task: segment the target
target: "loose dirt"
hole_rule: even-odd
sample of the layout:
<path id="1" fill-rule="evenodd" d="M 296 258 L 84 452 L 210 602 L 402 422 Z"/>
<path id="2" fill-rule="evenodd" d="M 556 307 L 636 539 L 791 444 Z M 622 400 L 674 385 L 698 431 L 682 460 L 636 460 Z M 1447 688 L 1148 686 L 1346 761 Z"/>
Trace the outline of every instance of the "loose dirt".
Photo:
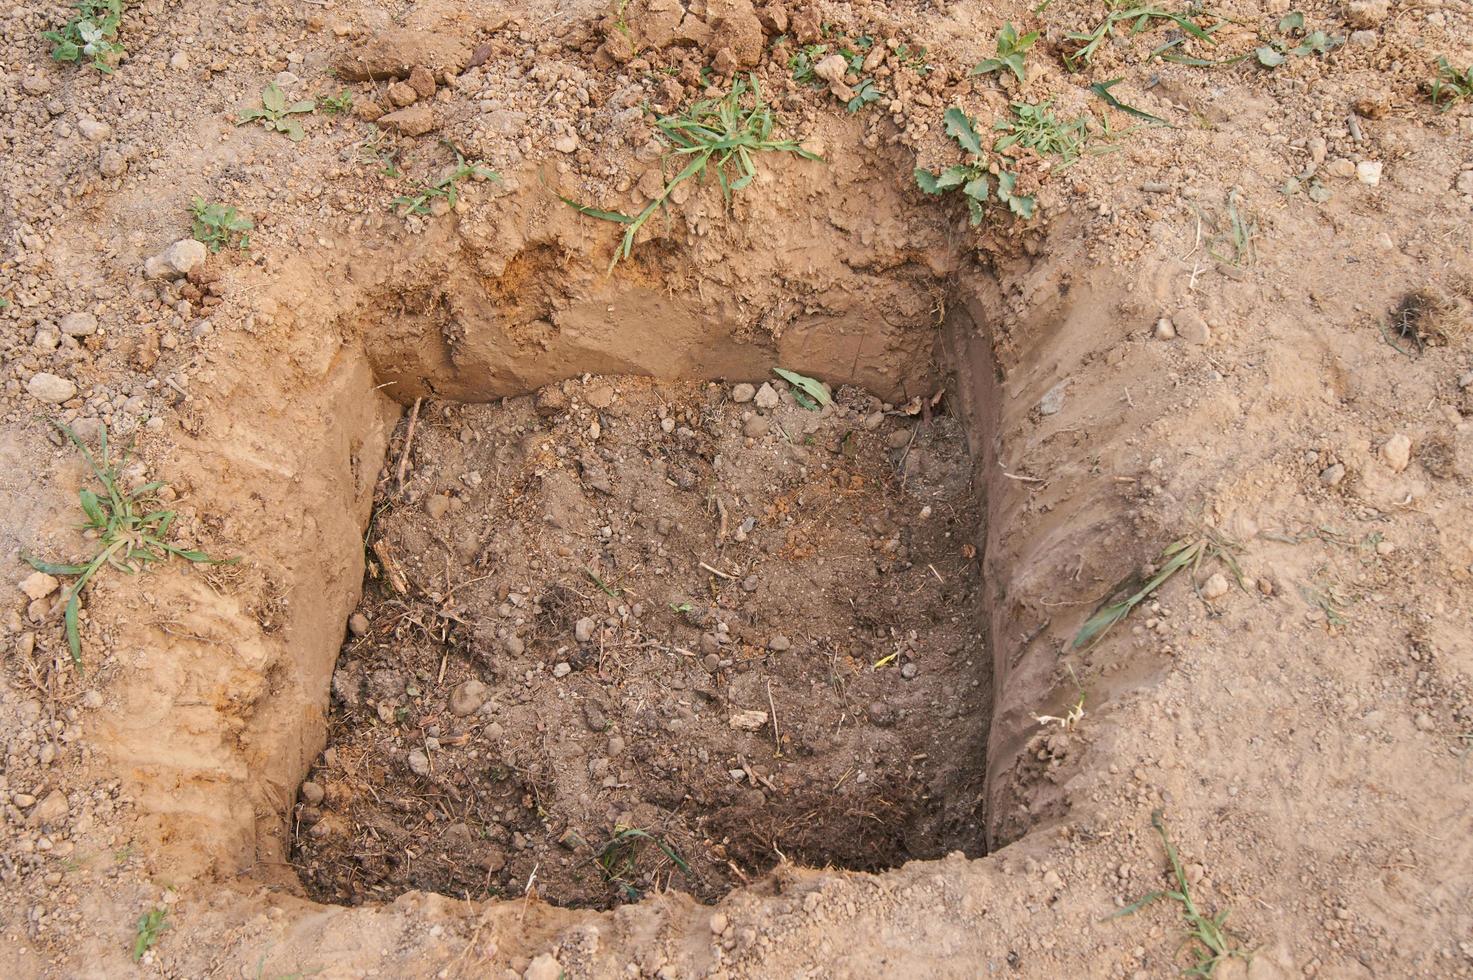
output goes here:
<path id="1" fill-rule="evenodd" d="M 425 403 L 390 449 L 413 477 L 401 485 L 390 466 L 375 499 L 365 597 L 333 677 L 334 714 L 327 747 L 296 811 L 296 862 L 312 894 L 329 901 L 384 900 L 412 887 L 477 898 L 535 893 L 552 903 L 600 907 L 673 886 L 710 902 L 783 860 L 874 870 L 953 851 L 983 852 L 982 765 L 991 694 L 979 626 L 978 511 L 970 458 L 957 420 L 920 418 L 847 387 L 829 407 L 800 407 L 786 386 L 659 384 L 636 378 L 586 378 L 485 407 Z"/>

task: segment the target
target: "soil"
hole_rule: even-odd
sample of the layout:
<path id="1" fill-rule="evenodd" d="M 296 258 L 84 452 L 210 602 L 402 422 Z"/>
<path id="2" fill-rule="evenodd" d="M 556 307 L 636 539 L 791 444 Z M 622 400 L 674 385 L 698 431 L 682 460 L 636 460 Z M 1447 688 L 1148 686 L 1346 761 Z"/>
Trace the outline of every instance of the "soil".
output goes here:
<path id="1" fill-rule="evenodd" d="M 1195 963 L 1171 899 L 1114 915 L 1182 880 L 1235 948 L 1215 977 L 1473 977 L 1473 99 L 1435 106 L 1428 88 L 1440 62 L 1473 64 L 1473 11 L 1461 0 L 1303 5 L 1304 27 L 1337 42 L 1272 68 L 1254 53 L 1287 45 L 1284 2 L 1217 5 L 1210 39 L 1173 23 L 1123 24 L 1085 63 L 1077 35 L 1118 8 L 1082 4 L 140 2 L 126 6 L 115 73 L 54 61 L 42 34 L 66 11 L 43 4 L 0 7 L 0 975 L 11 977 L 1172 977 Z M 611 270 L 622 223 L 579 213 L 558 198 L 637 214 L 661 193 L 661 147 L 652 115 L 756 79 L 773 113 L 774 134 L 822 155 L 759 154 L 756 178 L 734 193 L 688 184 Z M 172 543 L 236 561 L 103 569 L 81 595 L 79 669 L 64 633 L 64 590 L 25 559 L 73 563 L 94 554 L 78 491 L 97 489 L 89 468 L 55 422 L 97 451 L 105 425 L 126 485 L 159 481 Z M 1037 199 L 1025 221 L 992 202 L 974 227 L 960 193 L 923 195 L 913 174 L 964 160 L 942 114 L 956 106 L 975 119 L 989 157 Z M 1085 153 L 991 151 L 1011 103 L 1047 101 L 1061 120 L 1084 115 Z M 766 433 L 734 388 L 797 370 L 831 385 L 839 407 L 813 414 L 780 385 Z M 298 113 L 303 139 L 237 121 L 274 81 L 288 100 L 351 98 L 351 110 Z M 249 249 L 190 245 L 194 197 L 239 207 L 254 222 Z M 1005 23 L 1039 33 L 1024 78 L 972 69 Z M 802 45 L 863 53 L 829 86 L 793 77 Z M 1141 594 L 1130 613 L 1089 644 L 1076 641 L 1091 616 Z M 445 189 L 461 158 L 497 174 Z M 1165 579 L 1174 541 L 1202 550 Z M 863 77 L 884 94 L 849 111 Z"/>
<path id="2" fill-rule="evenodd" d="M 980 635 L 977 496 L 961 424 L 948 417 L 920 418 L 849 387 L 829 407 L 799 406 L 787 384 L 729 387 L 588 376 L 526 396 L 479 407 L 426 402 L 390 450 L 412 476 L 401 484 L 390 470 L 375 499 L 361 636 L 350 635 L 333 677 L 334 713 L 326 749 L 296 815 L 296 863 L 311 894 L 328 901 L 384 900 L 412 887 L 477 898 L 535 893 L 556 904 L 602 907 L 672 886 L 710 902 L 783 860 L 872 871 L 957 850 L 981 854 L 984 744 L 991 696 Z"/>

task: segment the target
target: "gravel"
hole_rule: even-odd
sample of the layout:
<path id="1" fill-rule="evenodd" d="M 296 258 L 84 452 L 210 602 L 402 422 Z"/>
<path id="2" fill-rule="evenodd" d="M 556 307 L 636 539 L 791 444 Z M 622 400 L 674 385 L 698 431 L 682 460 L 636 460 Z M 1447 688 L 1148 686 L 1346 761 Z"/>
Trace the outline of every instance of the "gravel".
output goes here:
<path id="1" fill-rule="evenodd" d="M 38 400 L 51 404 L 60 404 L 73 398 L 77 392 L 77 387 L 74 382 L 60 376 L 46 372 L 41 372 L 32 376 L 27 385 L 27 391 Z"/>

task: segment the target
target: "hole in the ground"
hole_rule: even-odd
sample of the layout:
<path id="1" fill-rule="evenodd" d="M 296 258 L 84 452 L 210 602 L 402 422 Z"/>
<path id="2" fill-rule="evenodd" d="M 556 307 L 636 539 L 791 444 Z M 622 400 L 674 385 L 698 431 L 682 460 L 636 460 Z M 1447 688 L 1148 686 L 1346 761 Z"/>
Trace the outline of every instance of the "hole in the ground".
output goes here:
<path id="1" fill-rule="evenodd" d="M 932 401 L 941 343 L 894 357 L 883 397 L 854 384 L 837 384 L 831 408 L 810 410 L 779 379 L 762 389 L 760 371 L 774 353 L 735 345 L 690 375 L 711 378 L 736 365 L 754 386 L 617 374 L 568 376 L 533 393 L 475 405 L 427 397 L 399 424 L 382 471 L 366 539 L 369 562 L 363 596 L 333 675 L 328 742 L 295 809 L 293 862 L 312 896 L 330 902 L 381 901 L 413 888 L 472 898 L 538 895 L 556 904 L 605 907 L 671 887 L 710 902 L 783 861 L 872 871 L 953 851 L 984 852 L 983 798 L 991 690 L 978 551 L 985 494 L 969 448 L 966 389 Z M 397 361 L 406 390 L 451 391 L 537 373 L 535 361 L 467 381 L 454 353 L 476 344 L 459 334 L 438 366 Z M 861 335 L 836 345 L 805 341 L 816 360 L 836 361 L 878 339 Z M 426 299 L 415 306 L 448 338 L 454 304 Z M 845 365 L 816 371 L 836 383 L 865 373 Z M 644 361 L 618 355 L 585 357 L 592 366 Z"/>

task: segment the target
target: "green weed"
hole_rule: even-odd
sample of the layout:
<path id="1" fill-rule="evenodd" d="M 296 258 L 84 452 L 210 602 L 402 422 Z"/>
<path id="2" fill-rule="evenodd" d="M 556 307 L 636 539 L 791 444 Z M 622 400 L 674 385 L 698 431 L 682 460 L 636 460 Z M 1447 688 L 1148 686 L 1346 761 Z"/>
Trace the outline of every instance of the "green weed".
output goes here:
<path id="1" fill-rule="evenodd" d="M 619 888 L 628 901 L 637 901 L 642 895 L 627 879 L 635 872 L 638 854 L 645 843 L 653 843 L 672 862 L 688 875 L 691 871 L 686 861 L 662 839 L 642 829 L 616 825 L 613 836 L 599 851 L 595 858 L 607 881 Z"/>
<path id="2" fill-rule="evenodd" d="M 1079 157 L 1086 137 L 1086 118 L 1082 116 L 1072 120 L 1061 120 L 1055 115 L 1048 100 L 1038 104 L 1015 102 L 1011 104 L 1012 116 L 998 121 L 993 128 L 1005 134 L 995 142 L 993 149 L 1001 153 L 1013 147 L 1032 150 L 1041 156 L 1056 155 L 1066 163 L 1071 163 Z"/>
<path id="3" fill-rule="evenodd" d="M 347 89 L 343 89 L 337 96 L 323 97 L 318 106 L 326 113 L 330 115 L 337 115 L 351 112 L 354 103 L 352 95 Z"/>
<path id="4" fill-rule="evenodd" d="M 147 951 L 156 944 L 160 934 L 168 927 L 167 918 L 169 908 L 160 906 L 150 910 L 138 919 L 135 940 L 132 952 L 132 959 L 138 963 Z"/>
<path id="5" fill-rule="evenodd" d="M 254 226 L 251 219 L 239 213 L 236 207 L 218 203 L 208 203 L 196 196 L 191 205 L 193 220 L 192 234 L 195 239 L 207 245 L 211 252 L 218 252 L 224 247 L 249 248 L 249 232 Z"/>
<path id="6" fill-rule="evenodd" d="M 970 71 L 970 75 L 976 75 L 1009 70 L 1015 75 L 1019 83 L 1025 82 L 1025 57 L 1027 50 L 1038 40 L 1039 32 L 1033 31 L 1020 36 L 1011 22 L 1006 22 L 996 37 L 995 47 L 996 57 L 983 60 Z"/>
<path id="7" fill-rule="evenodd" d="M 788 65 L 793 81 L 820 87 L 825 83 L 815 75 L 814 70 L 817 64 L 829 52 L 829 46 L 825 44 L 811 44 L 800 47 L 789 59 Z"/>
<path id="8" fill-rule="evenodd" d="M 854 95 L 846 104 L 847 112 L 856 113 L 864 107 L 884 97 L 885 93 L 876 86 L 872 79 L 867 78 L 860 81 L 854 88 Z"/>
<path id="9" fill-rule="evenodd" d="M 1191 10 L 1187 13 L 1175 13 L 1153 5 L 1143 5 L 1113 11 L 1091 31 L 1065 34 L 1065 40 L 1081 44 L 1074 52 L 1064 55 L 1064 61 L 1069 70 L 1078 71 L 1081 65 L 1088 65 L 1099 48 L 1106 40 L 1114 35 L 1117 25 L 1128 24 L 1131 35 L 1137 35 L 1161 24 L 1174 24 L 1183 32 L 1152 51 L 1147 59 L 1160 57 L 1164 60 L 1188 64 L 1210 64 L 1214 63 L 1182 54 L 1175 49 L 1190 39 L 1195 39 L 1213 47 L 1217 42 L 1211 37 L 1221 25 L 1204 26 L 1195 18 L 1212 15 L 1203 10 Z"/>
<path id="10" fill-rule="evenodd" d="M 303 100 L 288 104 L 282 91 L 273 80 L 261 92 L 262 105 L 258 108 L 247 109 L 237 118 L 237 126 L 258 120 L 265 129 L 283 133 L 294 142 L 300 141 L 306 137 L 300 121 L 293 116 L 313 113 L 317 104 L 312 100 Z"/>
<path id="11" fill-rule="evenodd" d="M 1271 68 L 1280 66 L 1292 57 L 1302 57 L 1317 54 L 1323 55 L 1333 48 L 1344 43 L 1344 38 L 1333 38 L 1321 31 L 1316 31 L 1306 34 L 1304 30 L 1304 14 L 1300 11 L 1293 11 L 1280 19 L 1277 25 L 1278 38 L 1271 39 L 1269 43 L 1256 49 L 1255 53 L 1260 65 Z M 1299 40 L 1298 44 L 1291 45 L 1291 40 Z"/>
<path id="12" fill-rule="evenodd" d="M 671 147 L 665 158 L 688 159 L 683 168 L 665 183 L 659 194 L 637 216 L 595 208 L 559 195 L 562 201 L 582 214 L 625 225 L 625 232 L 608 269 L 612 270 L 621 258 L 629 257 L 638 232 L 653 214 L 665 205 L 674 189 L 691 178 L 702 180 L 713 170 L 728 208 L 733 194 L 747 187 L 757 175 L 755 155 L 764 152 L 788 152 L 807 160 L 822 161 L 820 156 L 803 148 L 797 141 L 773 139 L 776 123 L 770 108 L 763 102 L 761 89 L 754 75 L 749 82 L 738 78 L 725 96 L 696 102 L 683 114 L 662 116 L 655 124 Z M 750 106 L 744 97 L 751 92 Z"/>
<path id="13" fill-rule="evenodd" d="M 467 161 L 458 149 L 452 147 L 457 164 L 431 183 L 424 184 L 412 194 L 396 196 L 388 205 L 402 215 L 431 213 L 432 203 L 438 199 L 443 199 L 452 209 L 459 200 L 458 183 L 467 178 L 501 180 L 499 174 L 482 166 L 479 161 Z"/>
<path id="14" fill-rule="evenodd" d="M 76 6 L 76 14 L 60 29 L 41 33 L 42 37 L 54 44 L 51 56 L 56 62 L 77 62 L 88 58 L 93 68 L 110 75 L 126 52 L 123 46 L 115 40 L 121 21 L 125 0 L 79 0 Z"/>
<path id="15" fill-rule="evenodd" d="M 789 382 L 795 401 L 804 409 L 816 411 L 832 403 L 832 397 L 822 383 L 810 377 L 786 369 L 774 367 L 773 372 L 783 379 Z"/>
<path id="16" fill-rule="evenodd" d="M 1176 887 L 1152 892 L 1112 915 L 1111 919 L 1131 915 L 1148 905 L 1163 899 L 1180 903 L 1188 934 L 1183 945 L 1194 947 L 1195 963 L 1192 967 L 1181 971 L 1184 976 L 1210 978 L 1221 963 L 1232 958 L 1246 958 L 1250 955 L 1224 927 L 1229 912 L 1225 910 L 1212 917 L 1200 911 L 1190 892 L 1183 865 L 1165 827 L 1161 811 L 1152 812 L 1152 825 L 1160 835 L 1170 863 Z"/>
<path id="17" fill-rule="evenodd" d="M 100 543 L 98 549 L 85 563 L 73 564 L 47 562 L 30 556 L 22 556 L 33 568 L 51 575 L 77 576 L 65 594 L 64 625 L 71 658 L 79 674 L 82 670 L 81 649 L 78 621 L 81 594 L 98 571 L 108 565 L 129 575 L 175 556 L 197 563 L 220 563 L 201 550 L 177 547 L 166 540 L 176 512 L 159 508 L 158 492 L 165 484 L 154 480 L 126 493 L 120 486 L 120 470 L 127 456 L 115 462 L 110 459 L 106 427 L 101 429 L 99 453 L 95 456 L 70 427 L 55 423 L 78 448 L 104 490 L 101 495 L 88 488 L 81 489 L 79 496 L 85 522 L 80 526 Z"/>
<path id="18" fill-rule="evenodd" d="M 1473 98 L 1473 64 L 1459 73 L 1445 56 L 1437 59 L 1437 75 L 1427 86 L 1432 103 L 1442 111 L 1446 111 L 1465 99 Z"/>
<path id="19" fill-rule="evenodd" d="M 1014 194 L 1018 176 L 994 165 L 990 169 L 985 160 L 985 152 L 973 121 L 961 108 L 951 107 L 943 115 L 945 130 L 968 156 L 967 162 L 948 167 L 938 173 L 919 168 L 914 171 L 915 182 L 924 193 L 936 195 L 959 189 L 967 202 L 971 224 L 975 226 L 981 223 L 984 213 L 984 205 L 995 195 L 998 202 L 1007 206 L 1012 213 L 1026 220 L 1034 215 L 1037 206 L 1034 197 Z"/>
<path id="20" fill-rule="evenodd" d="M 1113 626 L 1127 617 L 1131 611 L 1182 569 L 1191 567 L 1193 577 L 1203 561 L 1215 557 L 1220 558 L 1227 564 L 1242 588 L 1246 589 L 1240 569 L 1230 553 L 1226 542 L 1211 534 L 1196 538 L 1184 538 L 1171 543 L 1161 554 L 1163 565 L 1139 590 L 1122 600 L 1103 606 L 1082 626 L 1073 641 L 1072 647 L 1076 649 L 1084 647 L 1100 638 Z"/>
<path id="21" fill-rule="evenodd" d="M 1118 77 L 1107 81 L 1093 83 L 1089 86 L 1090 91 L 1111 107 L 1137 118 L 1156 124 L 1173 128 L 1171 124 L 1165 120 L 1121 101 L 1110 92 L 1111 88 L 1120 83 L 1123 79 Z M 1108 136 L 1108 114 L 1101 113 L 1102 124 L 1106 127 Z"/>

